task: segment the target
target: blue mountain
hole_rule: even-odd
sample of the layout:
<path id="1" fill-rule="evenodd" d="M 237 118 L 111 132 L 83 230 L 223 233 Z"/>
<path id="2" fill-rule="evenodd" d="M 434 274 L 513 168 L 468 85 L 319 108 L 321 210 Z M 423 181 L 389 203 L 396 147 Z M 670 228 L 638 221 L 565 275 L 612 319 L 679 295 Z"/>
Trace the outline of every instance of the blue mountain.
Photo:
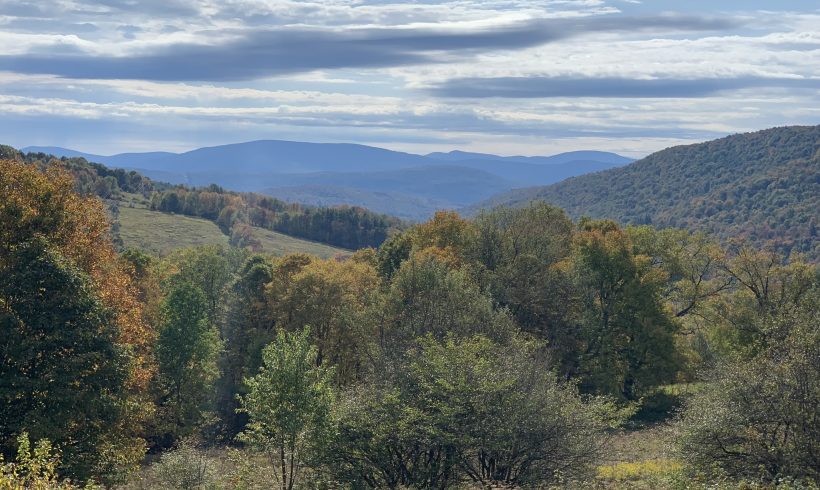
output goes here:
<path id="1" fill-rule="evenodd" d="M 570 177 L 626 165 L 631 159 L 613 153 L 594 151 L 578 151 L 549 156 L 505 156 L 457 151 L 420 155 L 355 144 L 314 143 L 274 140 L 262 140 L 201 148 L 182 153 L 156 152 L 97 155 L 59 147 L 27 147 L 22 150 L 68 157 L 80 157 L 112 167 L 137 170 L 155 180 L 199 186 L 215 183 L 232 190 L 264 192 L 281 197 L 290 197 L 307 204 L 344 204 L 368 206 L 373 210 L 413 219 L 425 219 L 434 209 L 442 207 L 460 208 L 483 200 L 494 194 L 525 186 L 551 184 Z"/>

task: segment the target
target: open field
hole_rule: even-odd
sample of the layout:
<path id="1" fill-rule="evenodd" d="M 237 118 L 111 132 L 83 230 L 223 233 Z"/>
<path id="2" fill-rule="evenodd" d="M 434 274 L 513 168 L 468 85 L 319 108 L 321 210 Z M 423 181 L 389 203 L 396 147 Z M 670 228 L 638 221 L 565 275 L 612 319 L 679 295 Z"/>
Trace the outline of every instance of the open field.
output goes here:
<path id="1" fill-rule="evenodd" d="M 304 240 L 261 228 L 253 227 L 253 234 L 261 243 L 263 252 L 268 254 L 279 255 L 300 252 L 318 256 L 322 258 L 329 258 L 339 254 L 350 254 L 350 251 L 315 242 Z"/>
<path id="2" fill-rule="evenodd" d="M 137 208 L 119 207 L 120 235 L 126 248 L 137 248 L 161 255 L 165 255 L 174 249 L 204 245 L 228 245 L 228 238 L 213 222 L 203 219 L 165 213 Z M 346 254 L 350 251 L 323 244 L 300 239 L 261 228 L 253 228 L 254 237 L 261 243 L 263 253 L 278 255 L 300 252 L 311 254 L 324 258 L 329 258 L 339 254 Z"/>
<path id="3" fill-rule="evenodd" d="M 177 248 L 205 245 L 228 245 L 228 237 L 211 221 L 179 215 L 169 214 L 143 209 L 119 207 L 120 234 L 125 247 L 142 249 L 160 255 L 164 255 Z"/>

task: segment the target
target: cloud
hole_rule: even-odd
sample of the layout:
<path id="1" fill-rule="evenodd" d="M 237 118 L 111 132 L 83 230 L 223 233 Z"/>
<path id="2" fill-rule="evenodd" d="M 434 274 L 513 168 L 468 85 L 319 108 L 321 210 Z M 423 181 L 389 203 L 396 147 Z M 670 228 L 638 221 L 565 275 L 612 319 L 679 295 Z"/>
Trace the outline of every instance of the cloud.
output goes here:
<path id="1" fill-rule="evenodd" d="M 28 74 L 47 74 L 76 79 L 136 79 L 162 81 L 229 81 L 250 80 L 324 69 L 355 68 L 374 68 L 435 63 L 451 61 L 453 56 L 475 54 L 489 51 L 522 49 L 592 33 L 612 32 L 631 33 L 639 31 L 705 31 L 726 29 L 736 25 L 733 20 L 688 16 L 663 15 L 651 17 L 597 16 L 570 19 L 539 19 L 473 30 L 370 28 L 335 30 L 311 28 L 285 28 L 247 31 L 237 39 L 224 41 L 220 44 L 204 44 L 182 43 L 155 48 L 152 52 L 109 56 L 59 53 L 0 55 L 0 69 Z"/>
<path id="2" fill-rule="evenodd" d="M 460 78 L 448 80 L 428 90 L 432 94 L 440 97 L 463 98 L 540 98 L 573 97 L 634 98 L 694 98 L 710 96 L 722 92 L 742 89 L 775 87 L 797 89 L 820 89 L 820 79 L 790 78 L 774 78 L 750 76 L 727 78 L 671 79 L 634 79 L 610 77 L 605 78 L 533 77 Z"/>

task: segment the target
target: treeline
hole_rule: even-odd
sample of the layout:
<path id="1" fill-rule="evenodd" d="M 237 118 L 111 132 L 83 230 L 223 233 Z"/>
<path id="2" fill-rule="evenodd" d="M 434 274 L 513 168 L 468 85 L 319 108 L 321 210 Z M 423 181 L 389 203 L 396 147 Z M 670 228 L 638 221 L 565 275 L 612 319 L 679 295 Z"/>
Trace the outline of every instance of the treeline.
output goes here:
<path id="1" fill-rule="evenodd" d="M 695 383 L 699 388 L 684 404 L 674 424 L 686 482 L 817 482 L 820 477 L 820 362 L 820 276 L 815 266 L 749 248 L 724 249 L 704 235 L 645 226 L 624 228 L 609 220 L 570 220 L 562 210 L 543 204 L 487 212 L 470 221 L 448 212 L 391 237 L 377 249 L 361 249 L 346 260 L 324 260 L 302 254 L 270 257 L 217 247 L 183 250 L 159 260 L 133 250 L 117 257 L 107 239 L 101 205 L 72 192 L 70 179 L 53 168 L 47 175 L 11 161 L 0 166 L 0 239 L 0 296 L 1 402 L 0 448 L 7 459 L 33 439 L 63 450 L 56 472 L 77 482 L 95 481 L 110 484 L 126 481 L 147 450 L 162 453 L 156 470 L 164 485 L 182 488 L 208 484 L 228 488 L 449 488 L 463 486 L 569 486 L 589 482 L 609 433 L 627 419 L 672 411 L 663 389 L 671 383 Z M 224 474 L 207 474 L 192 438 L 205 444 L 244 448 Z M 29 471 L 25 458 L 0 472 Z"/>
<path id="2" fill-rule="evenodd" d="M 214 184 L 206 188 L 194 189 L 178 186 L 153 195 L 150 207 L 155 210 L 204 218 L 214 221 L 227 235 L 232 236 L 234 244 L 241 244 L 248 225 L 267 229 L 352 250 L 380 245 L 387 237 L 389 231 L 401 224 L 398 219 L 370 212 L 362 208 L 345 206 L 330 208 L 316 208 L 287 203 L 271 197 L 250 193 L 228 192 Z"/>
<path id="3" fill-rule="evenodd" d="M 156 191 L 169 187 L 169 184 L 157 183 L 135 171 L 130 171 L 122 169 L 110 169 L 101 164 L 89 162 L 82 158 L 64 158 L 58 159 L 51 155 L 38 152 L 22 153 L 11 147 L 0 145 L 0 159 L 20 160 L 44 170 L 53 165 L 59 165 L 72 175 L 76 191 L 83 195 L 95 195 L 103 199 L 117 199 L 122 192 L 137 194 L 149 197 Z"/>
<path id="4" fill-rule="evenodd" d="M 261 194 L 228 191 L 216 185 L 197 188 L 155 182 L 135 171 L 108 168 L 103 165 L 88 162 L 82 158 L 58 158 L 41 153 L 21 153 L 10 147 L 0 145 L 0 157 L 24 161 L 44 170 L 51 166 L 58 166 L 68 171 L 74 178 L 75 190 L 83 195 L 93 195 L 111 201 L 123 200 L 123 193 L 138 194 L 146 199 L 153 210 L 207 219 L 215 222 L 236 246 L 254 248 L 256 243 L 252 227 L 258 227 L 351 250 L 379 246 L 392 230 L 402 227 L 400 220 L 357 207 L 342 206 L 330 208 L 312 207 L 289 203 Z"/>

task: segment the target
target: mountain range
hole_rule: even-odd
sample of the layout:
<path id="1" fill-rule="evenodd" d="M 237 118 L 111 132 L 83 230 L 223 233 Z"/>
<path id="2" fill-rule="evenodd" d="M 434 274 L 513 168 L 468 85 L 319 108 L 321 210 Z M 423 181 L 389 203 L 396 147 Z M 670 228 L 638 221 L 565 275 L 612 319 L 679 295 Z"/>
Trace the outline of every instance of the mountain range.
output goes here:
<path id="1" fill-rule="evenodd" d="M 735 135 L 699 144 L 672 147 L 652 154 L 627 166 L 575 177 L 554 184 L 507 191 L 471 207 L 471 212 L 496 206 L 521 206 L 534 200 L 543 200 L 563 208 L 573 217 L 610 218 L 626 224 L 651 224 L 657 227 L 677 227 L 708 232 L 727 242 L 740 238 L 760 246 L 772 245 L 785 251 L 801 252 L 814 261 L 820 258 L 820 126 L 791 126 Z"/>
<path id="2" fill-rule="evenodd" d="M 355 205 L 410 220 L 424 220 L 437 209 L 466 207 L 504 191 L 535 184 L 550 184 L 570 177 L 629 164 L 633 160 L 613 153 L 594 151 L 578 151 L 549 156 L 504 156 L 456 151 L 420 155 L 355 144 L 329 144 L 271 140 L 256 141 L 202 148 L 182 153 L 156 152 L 97 155 L 59 147 L 26 147 L 22 151 L 83 158 L 112 167 L 136 170 L 152 179 L 178 184 L 203 186 L 215 183 L 230 190 L 262 192 L 284 200 L 306 204 L 329 206 L 343 204 Z"/>

